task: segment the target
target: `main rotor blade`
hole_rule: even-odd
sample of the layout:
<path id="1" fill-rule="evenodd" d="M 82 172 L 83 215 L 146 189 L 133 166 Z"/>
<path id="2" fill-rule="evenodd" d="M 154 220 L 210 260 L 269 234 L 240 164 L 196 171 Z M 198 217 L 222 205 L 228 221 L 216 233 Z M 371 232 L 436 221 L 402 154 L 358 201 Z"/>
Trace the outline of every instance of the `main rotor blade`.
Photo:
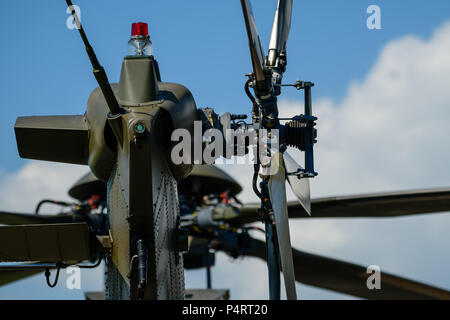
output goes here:
<path id="1" fill-rule="evenodd" d="M 284 152 L 284 165 L 286 169 L 287 179 L 289 183 L 292 190 L 298 199 L 304 210 L 311 216 L 311 203 L 310 190 L 309 179 L 305 178 L 300 179 L 294 175 L 290 175 L 290 173 L 297 172 L 297 170 L 303 168 L 286 152 Z"/>
<path id="2" fill-rule="evenodd" d="M 275 15 L 274 20 L 269 46 L 269 50 L 275 50 L 279 54 L 284 51 L 286 51 L 287 41 L 289 35 L 291 23 L 292 8 L 293 0 L 278 0 L 277 7 Z"/>
<path id="3" fill-rule="evenodd" d="M 0 263 L 0 286 L 8 284 L 31 276 L 43 272 L 47 269 L 55 269 L 57 268 L 56 264 L 47 263 L 43 262 L 31 262 L 33 263 L 17 264 L 6 264 Z"/>
<path id="4" fill-rule="evenodd" d="M 314 213 L 314 217 L 322 217 L 326 218 L 333 217 L 390 217 L 439 212 L 450 211 L 450 188 L 440 188 L 438 189 L 428 189 L 368 194 L 335 197 L 331 197 L 314 199 L 312 205 L 312 209 Z M 294 218 L 297 214 L 300 218 L 302 213 L 297 211 L 296 214 L 292 212 Z"/>
<path id="5" fill-rule="evenodd" d="M 37 274 L 41 272 L 43 272 L 43 270 L 35 270 L 37 269 L 31 270 L 1 270 L 0 268 L 0 286 L 2 286 L 31 276 Z"/>
<path id="6" fill-rule="evenodd" d="M 335 259 L 325 257 L 300 251 L 293 248 L 292 251 L 293 256 L 296 281 L 313 286 L 359 297 L 369 299 L 450 299 L 450 292 L 442 289 L 407 279 L 383 272 L 381 272 L 381 289 L 373 290 L 369 290 L 366 285 L 367 279 L 370 275 L 365 267 Z M 248 255 L 260 258 L 265 260 L 265 242 L 256 239 L 250 238 Z"/>
<path id="7" fill-rule="evenodd" d="M 252 64 L 255 76 L 257 82 L 264 82 L 265 78 L 263 70 L 264 68 L 264 52 L 261 45 L 255 21 L 252 10 L 251 4 L 249 0 L 241 0 L 241 4 L 245 22 L 249 43 L 250 52 L 251 56 Z"/>
<path id="8" fill-rule="evenodd" d="M 382 218 L 434 213 L 450 211 L 450 188 L 440 188 L 438 189 L 429 189 L 393 192 L 334 197 L 313 199 L 311 203 L 312 212 L 315 214 L 310 218 L 358 218 L 365 217 Z M 229 222 L 238 225 L 246 224 L 258 221 L 257 211 L 261 204 L 246 204 L 240 208 L 240 215 Z M 289 218 L 305 218 L 309 217 L 304 209 L 296 201 L 288 202 L 288 212 Z"/>
<path id="9" fill-rule="evenodd" d="M 295 284 L 295 279 L 292 255 L 287 207 L 286 198 L 286 192 L 285 171 L 282 164 L 283 162 L 282 153 L 275 153 L 272 158 L 273 161 L 271 166 L 278 166 L 278 169 L 276 173 L 271 175 L 269 179 L 268 186 L 272 208 L 274 212 L 279 251 L 286 290 L 287 300 L 296 300 L 297 298 Z"/>
<path id="10" fill-rule="evenodd" d="M 6 212 L 0 211 L 0 224 L 9 225 L 41 224 L 64 223 L 68 223 L 73 222 L 73 216 L 68 214 L 50 215 L 46 215 L 26 214 L 20 213 Z"/>

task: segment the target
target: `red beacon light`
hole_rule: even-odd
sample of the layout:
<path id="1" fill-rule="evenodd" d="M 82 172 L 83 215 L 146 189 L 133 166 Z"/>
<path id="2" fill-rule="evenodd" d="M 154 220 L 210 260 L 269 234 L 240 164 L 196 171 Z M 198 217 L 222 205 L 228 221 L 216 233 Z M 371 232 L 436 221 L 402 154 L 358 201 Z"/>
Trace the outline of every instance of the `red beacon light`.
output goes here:
<path id="1" fill-rule="evenodd" d="M 152 43 L 148 34 L 148 24 L 142 22 L 132 23 L 131 38 L 128 43 L 128 55 L 135 56 L 153 56 Z"/>
<path id="2" fill-rule="evenodd" d="M 132 23 L 132 30 L 131 35 L 132 37 L 143 36 L 148 36 L 148 24 L 142 22 Z"/>

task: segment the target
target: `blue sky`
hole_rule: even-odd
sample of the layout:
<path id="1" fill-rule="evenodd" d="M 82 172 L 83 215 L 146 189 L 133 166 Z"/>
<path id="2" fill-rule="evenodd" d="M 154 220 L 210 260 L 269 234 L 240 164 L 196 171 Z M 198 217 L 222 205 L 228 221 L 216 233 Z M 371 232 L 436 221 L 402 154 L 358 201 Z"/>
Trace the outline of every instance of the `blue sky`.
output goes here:
<path id="1" fill-rule="evenodd" d="M 82 1 L 75 1 L 82 9 L 82 22 L 93 46 L 111 81 L 118 81 L 122 57 L 125 55 L 132 21 L 148 21 L 155 54 L 160 64 L 163 80 L 182 83 L 191 90 L 199 107 L 212 106 L 220 112 L 228 111 L 246 113 L 251 109 L 243 90 L 244 74 L 251 71 L 244 25 L 239 1 L 138 1 Z M 20 168 L 25 163 L 17 155 L 13 126 L 17 116 L 40 114 L 80 114 L 84 112 L 88 96 L 96 85 L 84 48 L 77 32 L 66 28 L 67 13 L 64 0 L 56 1 L 10 1 L 3 3 L 0 15 L 0 38 L 3 44 L 0 54 L 0 87 L 3 107 L 0 123 L 0 147 L 3 151 L 0 156 L 0 171 L 7 172 Z M 428 1 L 299 1 L 294 2 L 291 34 L 288 46 L 288 70 L 285 77 L 286 81 L 294 81 L 298 78 L 315 81 L 314 98 L 325 96 L 340 99 L 345 95 L 349 81 L 363 77 L 387 42 L 406 34 L 427 36 L 450 15 L 450 1 Z M 263 46 L 267 49 L 275 3 L 267 0 L 252 3 Z M 382 30 L 367 30 L 366 25 L 368 4 L 379 4 L 382 15 Z M 286 90 L 284 97 L 297 98 L 296 90 Z"/>
<path id="2" fill-rule="evenodd" d="M 313 194 L 320 195 L 390 190 L 450 185 L 450 176 L 445 164 L 450 160 L 450 154 L 443 152 L 450 134 L 448 125 L 437 123 L 427 131 L 417 133 L 406 131 L 393 131 L 412 114 L 418 118 L 425 115 L 408 108 L 410 100 L 390 99 L 392 94 L 370 84 L 371 75 L 378 75 L 394 56 L 391 47 L 401 52 L 399 61 L 407 60 L 410 46 L 419 53 L 420 46 L 410 39 L 411 35 L 425 46 L 439 28 L 450 19 L 450 1 L 423 1 L 341 0 L 305 1 L 295 0 L 291 31 L 288 45 L 288 68 L 284 81 L 311 80 L 316 83 L 313 96 L 324 119 L 331 119 L 319 134 L 323 157 L 319 158 L 320 180 L 313 186 Z M 65 0 L 53 1 L 10 1 L 2 5 L 0 13 L 0 37 L 3 44 L 0 54 L 0 87 L 3 107 L 0 122 L 0 194 L 0 207 L 6 209 L 21 208 L 7 188 L 21 190 L 32 199 L 45 191 L 56 191 L 41 197 L 65 193 L 64 188 L 76 180 L 76 175 L 66 176 L 68 171 L 19 159 L 13 128 L 16 117 L 25 115 L 80 114 L 84 112 L 89 93 L 97 86 L 78 33 L 67 29 Z M 251 71 L 244 24 L 239 1 L 120 1 L 81 0 L 74 3 L 81 6 L 81 20 L 100 61 L 112 82 L 118 81 L 122 59 L 126 52 L 132 22 L 141 21 L 148 22 L 155 55 L 159 62 L 163 81 L 182 83 L 192 91 L 198 107 L 213 107 L 219 112 L 249 113 L 250 104 L 243 90 L 244 74 Z M 391 249 L 386 256 L 376 255 L 376 263 L 387 265 L 390 272 L 408 271 L 410 277 L 438 285 L 445 274 L 437 264 L 413 266 L 423 256 L 431 261 L 443 251 L 448 252 L 449 237 L 444 226 L 450 226 L 450 219 L 443 215 L 430 217 L 404 218 L 391 223 L 385 220 L 370 225 L 367 220 L 342 222 L 310 222 L 298 227 L 301 235 L 297 239 L 301 245 L 315 238 L 319 244 L 311 244 L 304 249 L 343 258 L 354 262 L 372 264 L 367 251 L 375 251 L 382 245 Z M 351 126 L 352 104 L 347 102 L 355 100 L 354 83 L 364 97 L 378 98 L 386 105 L 404 104 L 394 119 L 381 118 L 378 131 L 394 132 L 389 137 L 405 135 L 405 142 L 398 156 L 389 153 L 389 159 L 380 157 L 386 149 L 377 150 L 375 144 L 365 144 L 374 135 L 382 141 L 389 140 L 361 129 L 354 136 L 368 135 L 362 143 L 343 131 L 342 127 Z M 63 288 L 52 290 L 45 288 L 44 279 L 39 276 L 16 285 L 0 288 L 0 297 L 38 297 L 24 288 L 39 289 L 39 297 L 82 298 L 81 292 L 69 292 Z M 263 47 L 267 48 L 276 1 L 253 1 L 253 8 Z M 24 178 L 31 167 L 50 175 L 50 167 L 57 174 L 72 180 L 35 191 L 40 188 Z M 376 3 L 381 9 L 381 30 L 367 30 L 366 25 L 366 7 Z M 425 106 L 434 117 L 445 119 L 443 108 L 450 104 L 450 100 L 441 89 L 438 96 L 441 109 Z M 295 90 L 285 90 L 282 98 L 295 108 L 302 98 Z M 422 73 L 415 73 L 405 95 L 417 95 Z M 410 259 L 394 260 L 411 241 L 418 244 Z M 204 281 L 203 271 L 189 273 L 189 286 L 202 286 Z M 340 296 L 308 288 L 308 297 L 331 298 Z M 421 173 L 425 151 L 435 170 Z M 240 270 L 240 266 L 228 265 L 228 270 L 216 269 L 220 277 Z M 363 237 L 364 231 L 368 236 L 384 238 L 379 246 Z M 335 119 L 343 121 L 341 128 L 334 125 L 332 134 L 326 130 Z M 99 287 L 99 272 L 91 276 L 97 280 L 85 290 Z M 307 227 L 327 233 L 320 240 Z M 436 91 L 427 87 L 424 92 L 434 99 Z M 264 272 L 264 264 L 251 263 L 252 267 Z M 347 149 L 343 141 L 353 141 L 354 149 Z M 438 69 L 428 79 L 438 79 L 440 74 Z M 234 287 L 219 277 L 220 285 Z M 392 78 L 385 76 L 385 86 L 389 87 Z M 417 59 L 427 60 L 428 54 L 418 55 Z M 339 153 L 331 145 L 339 145 L 343 151 Z M 411 141 L 423 141 L 419 137 L 425 137 L 422 144 L 411 144 Z M 364 244 L 364 248 L 356 248 L 350 244 Z M 414 61 L 404 69 L 414 69 Z M 27 189 L 24 181 L 35 186 Z M 392 82 L 392 90 L 401 90 Z M 450 281 L 441 284 L 449 289 Z M 225 257 L 220 257 L 221 263 L 227 263 Z M 367 100 L 361 99 L 361 109 Z M 11 187 L 14 182 L 21 188 Z M 353 165 L 340 165 L 346 161 Z M 342 185 L 335 182 L 346 180 Z"/>

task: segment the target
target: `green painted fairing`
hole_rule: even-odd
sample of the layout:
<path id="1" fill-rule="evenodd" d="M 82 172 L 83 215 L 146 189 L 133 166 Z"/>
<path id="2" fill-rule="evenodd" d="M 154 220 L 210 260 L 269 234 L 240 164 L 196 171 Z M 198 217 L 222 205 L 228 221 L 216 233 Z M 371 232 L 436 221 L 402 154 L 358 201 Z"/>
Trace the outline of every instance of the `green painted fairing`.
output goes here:
<path id="1" fill-rule="evenodd" d="M 107 120 L 108 109 L 104 98 L 99 88 L 96 88 L 89 97 L 87 110 L 85 116 L 90 129 L 89 146 L 89 158 L 88 163 L 93 173 L 102 180 L 107 181 L 113 166 L 115 162 L 116 144 L 115 138 Z M 139 112 L 140 108 L 145 112 L 150 109 L 161 108 L 167 111 L 171 118 L 165 117 L 160 118 L 168 122 L 163 125 L 166 129 L 166 134 L 169 135 L 166 139 L 170 141 L 170 135 L 173 129 L 184 128 L 193 134 L 193 123 L 196 119 L 196 105 L 193 97 L 189 90 L 180 84 L 159 82 L 158 86 L 160 90 L 158 95 L 158 99 L 138 106 L 123 108 L 128 111 Z M 172 166 L 172 171 L 177 179 L 185 176 L 191 171 L 191 166 L 181 165 L 183 166 Z M 112 84 L 113 90 L 117 96 L 118 88 L 118 84 Z"/>
<path id="2" fill-rule="evenodd" d="M 14 129 L 19 153 L 22 158 L 77 164 L 87 164 L 89 134 L 87 125 L 85 119 L 82 115 L 76 115 L 72 116 L 30 116 L 17 118 Z"/>
<path id="3" fill-rule="evenodd" d="M 122 105 L 135 106 L 139 104 L 147 103 L 156 100 L 158 97 L 158 86 L 155 69 L 155 63 L 152 57 L 138 57 L 130 56 L 124 58 L 121 71 L 118 94 L 119 102 Z"/>
<path id="4" fill-rule="evenodd" d="M 91 94 L 88 100 L 88 104 L 85 116 L 90 129 L 89 146 L 89 153 L 88 164 L 95 176 L 96 176 L 102 180 L 107 181 L 115 161 L 115 157 L 116 141 L 107 121 L 107 115 L 109 111 L 105 100 L 100 88 L 96 88 Z M 117 84 L 112 84 L 113 91 L 117 93 Z"/>

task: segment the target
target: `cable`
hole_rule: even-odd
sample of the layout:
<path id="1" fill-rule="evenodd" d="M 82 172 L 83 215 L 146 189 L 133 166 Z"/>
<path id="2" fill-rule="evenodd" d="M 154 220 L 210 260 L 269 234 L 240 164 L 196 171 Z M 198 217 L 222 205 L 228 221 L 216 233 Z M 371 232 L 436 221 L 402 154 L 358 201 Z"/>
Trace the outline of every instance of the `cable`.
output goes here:
<path id="1" fill-rule="evenodd" d="M 127 279 L 128 277 L 130 280 L 131 276 L 131 273 L 133 268 L 134 262 L 138 257 L 139 256 L 135 255 L 131 258 L 129 266 L 129 271 L 127 275 Z"/>
<path id="2" fill-rule="evenodd" d="M 61 201 L 52 200 L 48 199 L 43 199 L 45 200 L 41 200 L 36 207 L 35 212 L 35 214 L 38 214 L 41 206 L 46 203 L 49 203 L 61 206 L 66 207 L 74 205 L 74 204 Z"/>
<path id="3" fill-rule="evenodd" d="M 62 262 L 60 262 L 56 264 L 57 271 L 55 279 L 53 285 L 50 281 L 50 277 L 51 275 L 50 268 L 45 268 L 45 274 L 47 285 L 52 288 L 55 287 L 58 281 L 61 267 L 66 268 L 70 266 Z M 76 266 L 83 269 L 89 269 L 98 267 L 102 261 L 102 256 L 100 256 L 100 257 L 96 264 L 92 265 L 74 265 Z"/>
<path id="4" fill-rule="evenodd" d="M 254 172 L 253 176 L 252 183 L 253 190 L 258 197 L 259 197 L 262 201 L 264 197 L 263 196 L 260 192 L 257 187 L 257 181 L 259 169 L 259 163 L 254 165 Z"/>
<path id="5" fill-rule="evenodd" d="M 51 274 L 49 268 L 46 268 L 45 270 L 45 274 L 47 285 L 51 288 L 55 287 L 58 281 L 61 266 L 62 265 L 58 263 L 57 266 L 57 271 L 55 279 L 53 284 L 50 283 L 50 276 Z"/>
<path id="6" fill-rule="evenodd" d="M 265 234 L 267 232 L 262 228 L 254 226 L 250 226 L 252 227 L 247 227 L 243 229 L 248 230 L 254 230 L 262 232 Z"/>
<path id="7" fill-rule="evenodd" d="M 89 269 L 98 267 L 101 263 L 103 258 L 101 255 L 97 262 L 93 265 L 76 265 L 74 266 L 78 267 L 82 269 Z M 70 266 L 72 265 L 68 265 L 62 262 L 61 262 L 56 265 L 59 265 L 65 268 Z"/>
<path id="8" fill-rule="evenodd" d="M 243 203 L 235 196 L 233 196 L 232 199 L 234 199 L 239 205 L 243 205 Z"/>
<path id="9" fill-rule="evenodd" d="M 256 105 L 256 101 L 254 97 L 251 93 L 249 89 L 249 85 L 252 81 L 250 77 L 246 82 L 244 88 L 245 92 L 251 101 L 254 106 Z"/>
<path id="10" fill-rule="evenodd" d="M 89 269 L 98 267 L 101 263 L 103 259 L 103 258 L 101 255 L 100 258 L 98 260 L 96 264 L 92 265 L 75 265 L 78 267 L 84 269 L 82 268 L 86 269 Z"/>

